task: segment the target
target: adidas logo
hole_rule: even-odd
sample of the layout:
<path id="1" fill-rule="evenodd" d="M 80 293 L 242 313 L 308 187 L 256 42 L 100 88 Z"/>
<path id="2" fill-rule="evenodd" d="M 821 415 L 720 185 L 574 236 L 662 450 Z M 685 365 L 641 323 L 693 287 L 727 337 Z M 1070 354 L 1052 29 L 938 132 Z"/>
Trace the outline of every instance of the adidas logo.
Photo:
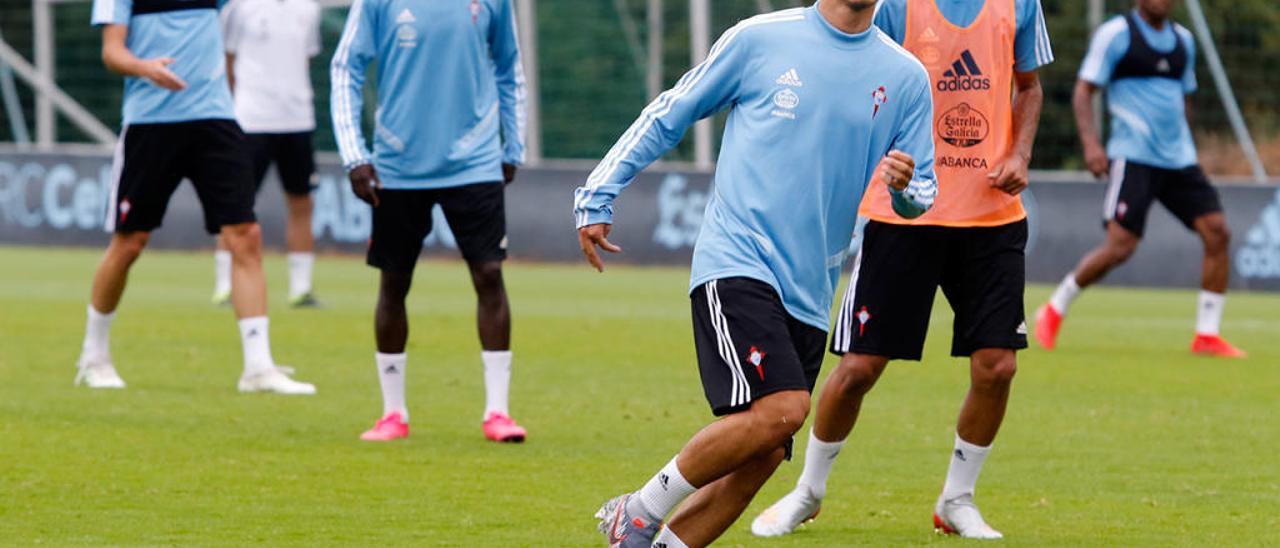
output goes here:
<path id="1" fill-rule="evenodd" d="M 951 68 L 944 72 L 944 79 L 938 81 L 936 85 L 938 91 L 942 92 L 963 91 L 976 91 L 989 90 L 991 86 L 990 78 L 984 77 L 982 71 L 968 49 L 961 53 L 960 58 L 952 63 Z"/>
<path id="2" fill-rule="evenodd" d="M 384 374 L 398 374 L 399 372 L 398 368 L 393 364 L 388 366 L 383 370 Z"/>
<path id="3" fill-rule="evenodd" d="M 1016 329 L 1016 334 L 1021 335 L 1028 335 L 1028 329 L 1027 325 L 1024 320 Z"/>
<path id="4" fill-rule="evenodd" d="M 964 454 L 962 450 L 958 449 L 957 448 L 954 452 L 955 457 L 962 461 L 967 462 L 967 459 Z"/>
<path id="5" fill-rule="evenodd" d="M 940 41 L 940 39 L 934 30 L 929 26 L 921 35 L 920 41 L 925 42 L 936 42 Z"/>
<path id="6" fill-rule="evenodd" d="M 776 81 L 776 84 L 794 87 L 802 87 L 803 84 L 798 75 L 796 69 L 792 68 L 779 77 Z"/>
<path id="7" fill-rule="evenodd" d="M 1235 268 L 1239 275 L 1247 279 L 1267 280 L 1273 282 L 1280 281 L 1280 191 L 1277 191 L 1274 200 L 1263 210 L 1257 223 L 1246 232 L 1243 244 L 1235 254 Z"/>
<path id="8" fill-rule="evenodd" d="M 1163 73 L 1167 73 L 1171 71 L 1171 67 L 1170 63 L 1167 58 L 1163 58 L 1157 63 L 1156 68 L 1157 72 Z"/>
<path id="9" fill-rule="evenodd" d="M 660 483 L 664 490 L 668 490 L 669 477 L 667 474 L 663 473 L 659 475 L 659 479 Z"/>
<path id="10" fill-rule="evenodd" d="M 403 24 L 412 23 L 416 22 L 416 19 L 412 13 L 407 7 L 398 14 L 395 20 L 396 24 Z"/>

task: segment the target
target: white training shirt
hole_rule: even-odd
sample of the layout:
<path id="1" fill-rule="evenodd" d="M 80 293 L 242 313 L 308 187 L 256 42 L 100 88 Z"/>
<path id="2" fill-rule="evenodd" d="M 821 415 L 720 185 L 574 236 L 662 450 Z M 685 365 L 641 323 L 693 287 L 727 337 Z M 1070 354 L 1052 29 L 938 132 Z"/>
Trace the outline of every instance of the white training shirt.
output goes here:
<path id="1" fill-rule="evenodd" d="M 286 133 L 311 131 L 315 129 L 313 91 L 310 79 L 310 59 L 320 52 L 320 6 L 313 0 L 232 0 L 222 13 L 222 20 L 226 53 L 234 55 L 234 103 L 236 118 L 246 133 Z"/>

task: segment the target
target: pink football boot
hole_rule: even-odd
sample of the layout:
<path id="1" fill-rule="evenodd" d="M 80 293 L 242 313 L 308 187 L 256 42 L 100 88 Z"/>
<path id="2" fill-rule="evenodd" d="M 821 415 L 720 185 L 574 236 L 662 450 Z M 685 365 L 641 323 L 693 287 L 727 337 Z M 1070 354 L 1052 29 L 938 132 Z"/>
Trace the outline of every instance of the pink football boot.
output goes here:
<path id="1" fill-rule="evenodd" d="M 487 414 L 483 424 L 484 436 L 491 441 L 500 442 L 520 443 L 524 441 L 527 434 L 525 429 L 521 427 L 511 418 L 506 414 L 496 411 L 492 411 Z"/>
<path id="2" fill-rule="evenodd" d="M 401 413 L 393 411 L 388 414 L 376 422 L 375 426 L 361 435 L 360 439 L 364 441 L 389 441 L 402 438 L 407 438 L 409 434 L 409 426 L 403 419 Z"/>

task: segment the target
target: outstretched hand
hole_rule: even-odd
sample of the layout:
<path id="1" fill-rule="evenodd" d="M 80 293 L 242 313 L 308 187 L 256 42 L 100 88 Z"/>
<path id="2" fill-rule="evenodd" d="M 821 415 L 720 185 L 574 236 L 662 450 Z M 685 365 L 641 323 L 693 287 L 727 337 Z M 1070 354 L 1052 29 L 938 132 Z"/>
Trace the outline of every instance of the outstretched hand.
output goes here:
<path id="1" fill-rule="evenodd" d="M 154 84 L 162 88 L 172 91 L 182 91 L 187 87 L 187 83 L 178 76 L 169 68 L 176 60 L 168 56 L 141 61 L 141 75 Z"/>
<path id="2" fill-rule="evenodd" d="M 587 261 L 599 272 L 604 272 L 603 262 L 596 250 L 596 246 L 610 253 L 620 253 L 622 248 L 610 242 L 607 238 L 613 225 L 600 223 L 585 226 L 578 229 L 578 237 L 581 249 Z"/>

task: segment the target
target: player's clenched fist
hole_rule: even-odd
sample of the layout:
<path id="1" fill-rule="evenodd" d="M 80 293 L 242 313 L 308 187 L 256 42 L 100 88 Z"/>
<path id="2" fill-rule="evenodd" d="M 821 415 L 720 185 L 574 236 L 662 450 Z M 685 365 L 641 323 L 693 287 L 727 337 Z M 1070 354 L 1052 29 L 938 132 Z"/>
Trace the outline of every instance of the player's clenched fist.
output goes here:
<path id="1" fill-rule="evenodd" d="M 901 151 L 893 150 L 881 160 L 877 168 L 877 177 L 882 180 L 889 186 L 895 190 L 904 191 L 914 175 L 915 165 L 914 160 L 911 155 Z"/>
<path id="2" fill-rule="evenodd" d="M 607 237 L 611 230 L 611 224 L 593 224 L 578 228 L 578 237 L 581 249 L 588 262 L 600 272 L 604 270 L 603 262 L 596 250 L 596 246 L 611 253 L 618 253 L 622 251 L 620 247 L 608 241 Z"/>
<path id="3" fill-rule="evenodd" d="M 351 180 L 351 191 L 356 193 L 356 197 L 368 204 L 378 208 L 378 191 L 383 188 L 383 182 L 379 181 L 378 174 L 372 165 L 368 164 L 358 165 L 347 174 L 347 178 Z"/>
<path id="4" fill-rule="evenodd" d="M 374 207 L 379 206 L 379 201 L 378 192 L 382 187 L 381 183 L 373 166 L 369 164 L 364 164 L 356 167 L 349 172 L 349 178 L 353 192 L 358 198 Z"/>
<path id="5" fill-rule="evenodd" d="M 1017 196 L 1029 186 L 1029 178 L 1028 174 L 1029 158 L 1025 155 L 1016 152 L 1009 155 L 996 165 L 995 169 L 988 174 L 989 183 L 992 187 L 1012 196 Z"/>

